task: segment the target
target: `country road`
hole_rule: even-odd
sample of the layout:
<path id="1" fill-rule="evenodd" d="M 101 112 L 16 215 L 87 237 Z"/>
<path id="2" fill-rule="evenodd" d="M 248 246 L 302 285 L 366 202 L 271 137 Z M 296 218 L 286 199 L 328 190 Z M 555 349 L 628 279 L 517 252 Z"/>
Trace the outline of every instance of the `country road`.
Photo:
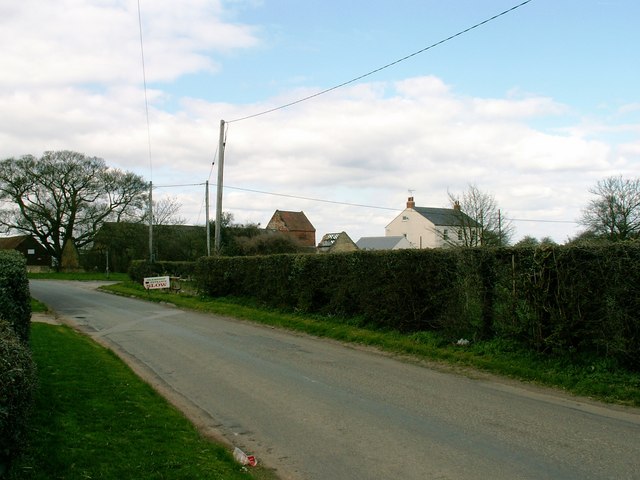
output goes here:
<path id="1" fill-rule="evenodd" d="M 537 479 L 640 479 L 640 410 L 605 405 L 507 381 L 497 381 L 481 374 L 474 378 L 399 360 L 378 352 L 213 315 L 201 314 L 96 291 L 93 283 L 40 280 L 30 280 L 31 295 L 51 307 L 63 320 L 111 347 L 175 401 L 182 403 L 197 423 L 222 435 L 228 442 L 256 455 L 259 461 L 275 469 L 283 480 L 412 479 Z"/>

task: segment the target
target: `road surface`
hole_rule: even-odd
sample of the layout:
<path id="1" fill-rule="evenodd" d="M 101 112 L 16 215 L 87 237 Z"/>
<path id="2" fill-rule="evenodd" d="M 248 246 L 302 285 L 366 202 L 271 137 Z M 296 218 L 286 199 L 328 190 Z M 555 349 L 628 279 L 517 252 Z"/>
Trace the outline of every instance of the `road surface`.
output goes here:
<path id="1" fill-rule="evenodd" d="M 31 280 L 31 295 L 54 309 L 61 318 L 114 349 L 198 421 L 200 425 L 215 432 L 275 470 L 281 478 L 294 480 L 413 479 L 557 479 L 640 479 L 640 409 L 607 406 L 512 382 L 498 381 L 482 375 L 473 378 L 399 360 L 377 352 L 214 315 L 200 314 L 96 291 L 91 283 Z"/>

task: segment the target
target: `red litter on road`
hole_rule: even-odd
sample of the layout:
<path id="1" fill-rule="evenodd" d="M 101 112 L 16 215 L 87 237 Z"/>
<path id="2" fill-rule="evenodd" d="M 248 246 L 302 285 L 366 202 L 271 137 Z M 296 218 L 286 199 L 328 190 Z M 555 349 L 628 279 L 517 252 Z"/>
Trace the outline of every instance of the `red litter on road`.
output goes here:
<path id="1" fill-rule="evenodd" d="M 257 460 L 254 455 L 249 455 L 245 454 L 242 450 L 235 446 L 233 454 L 234 458 L 237 462 L 243 465 L 247 465 L 253 467 L 257 466 Z"/>

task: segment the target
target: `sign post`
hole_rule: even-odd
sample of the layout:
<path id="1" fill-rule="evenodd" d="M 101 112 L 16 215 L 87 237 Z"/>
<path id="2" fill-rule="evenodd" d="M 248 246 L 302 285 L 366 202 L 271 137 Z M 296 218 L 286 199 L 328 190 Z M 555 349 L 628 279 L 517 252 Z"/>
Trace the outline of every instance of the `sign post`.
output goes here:
<path id="1" fill-rule="evenodd" d="M 170 276 L 160 276 L 158 277 L 144 277 L 143 282 L 144 287 L 146 290 L 155 289 L 170 289 Z"/>

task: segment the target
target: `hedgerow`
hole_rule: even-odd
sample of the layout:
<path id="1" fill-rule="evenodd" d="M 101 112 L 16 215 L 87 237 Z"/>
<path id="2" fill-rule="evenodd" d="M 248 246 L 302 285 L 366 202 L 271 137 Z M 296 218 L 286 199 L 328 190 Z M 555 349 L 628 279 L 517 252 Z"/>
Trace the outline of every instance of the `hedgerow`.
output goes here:
<path id="1" fill-rule="evenodd" d="M 410 332 L 437 330 L 453 338 L 487 339 L 503 338 L 516 340 L 540 352 L 557 353 L 584 353 L 612 358 L 631 368 L 640 369 L 640 246 L 636 243 L 617 243 L 603 246 L 547 246 L 535 248 L 462 248 L 376 252 L 361 251 L 338 254 L 310 255 L 277 255 L 246 257 L 208 257 L 198 260 L 194 273 L 200 289 L 209 295 L 251 297 L 273 307 L 287 307 L 308 313 L 360 318 L 377 327 Z"/>
<path id="2" fill-rule="evenodd" d="M 24 343 L 28 342 L 30 328 L 31 308 L 29 286 L 26 270 L 26 260 L 20 253 L 10 250 L 0 250 L 0 320 L 4 320 L 11 325 L 15 332 Z"/>
<path id="3" fill-rule="evenodd" d="M 36 383 L 35 369 L 28 343 L 30 327 L 30 298 L 24 257 L 17 252 L 9 251 L 0 251 L 0 479 L 6 474 L 13 460 L 24 446 L 24 434 Z"/>

